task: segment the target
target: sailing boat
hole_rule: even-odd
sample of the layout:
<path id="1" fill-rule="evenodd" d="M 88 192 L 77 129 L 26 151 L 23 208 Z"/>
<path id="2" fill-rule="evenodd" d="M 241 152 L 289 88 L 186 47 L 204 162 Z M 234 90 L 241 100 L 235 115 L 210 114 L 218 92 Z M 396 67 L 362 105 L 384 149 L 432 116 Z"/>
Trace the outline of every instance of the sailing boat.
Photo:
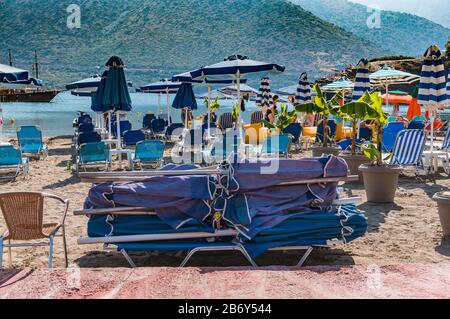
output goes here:
<path id="1" fill-rule="evenodd" d="M 42 80 L 39 80 L 39 71 L 38 52 L 35 50 L 35 61 L 33 65 L 33 68 L 35 72 L 35 78 L 31 78 L 28 71 L 14 67 L 13 64 L 11 50 L 9 50 L 9 65 L 0 64 L 0 102 L 49 102 L 60 92 L 57 90 L 46 90 L 42 89 Z"/>

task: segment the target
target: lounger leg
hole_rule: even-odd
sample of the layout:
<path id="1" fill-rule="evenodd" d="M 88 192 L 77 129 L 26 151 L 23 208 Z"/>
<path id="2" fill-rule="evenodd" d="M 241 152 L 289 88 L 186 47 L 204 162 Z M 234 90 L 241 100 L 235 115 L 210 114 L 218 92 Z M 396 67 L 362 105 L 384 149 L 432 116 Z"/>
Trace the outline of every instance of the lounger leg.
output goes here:
<path id="1" fill-rule="evenodd" d="M 313 250 L 313 248 L 311 245 L 306 251 L 302 257 L 299 261 L 297 265 L 298 267 L 302 267 L 306 260 L 309 256 Z"/>
<path id="2" fill-rule="evenodd" d="M 3 237 L 0 237 L 0 270 L 4 269 L 2 268 L 3 264 Z"/>
<path id="3" fill-rule="evenodd" d="M 63 224 L 62 229 L 63 245 L 64 249 L 65 263 L 65 268 L 69 267 L 68 266 L 68 258 L 67 245 L 66 238 L 65 227 Z"/>
<path id="4" fill-rule="evenodd" d="M 251 258 L 247 251 L 242 247 L 238 247 L 240 248 L 238 249 L 245 257 L 250 263 L 253 267 L 258 267 L 258 266 L 255 261 Z"/>
<path id="5" fill-rule="evenodd" d="M 125 249 L 121 249 L 120 251 L 129 264 L 131 268 L 136 268 L 136 266 L 132 259 L 131 258 L 128 254 Z"/>
<path id="6" fill-rule="evenodd" d="M 53 249 L 53 242 L 54 236 L 50 236 L 49 241 L 49 253 L 48 264 L 48 268 L 52 268 Z"/>
<path id="7" fill-rule="evenodd" d="M 12 247 L 9 245 L 11 245 L 11 241 L 9 239 L 8 242 L 8 262 L 9 268 L 12 268 Z"/>
<path id="8" fill-rule="evenodd" d="M 198 247 L 196 248 L 195 248 L 190 251 L 189 252 L 186 257 L 185 257 L 180 265 L 180 267 L 184 267 L 192 256 L 197 252 L 203 250 L 199 247 Z"/>

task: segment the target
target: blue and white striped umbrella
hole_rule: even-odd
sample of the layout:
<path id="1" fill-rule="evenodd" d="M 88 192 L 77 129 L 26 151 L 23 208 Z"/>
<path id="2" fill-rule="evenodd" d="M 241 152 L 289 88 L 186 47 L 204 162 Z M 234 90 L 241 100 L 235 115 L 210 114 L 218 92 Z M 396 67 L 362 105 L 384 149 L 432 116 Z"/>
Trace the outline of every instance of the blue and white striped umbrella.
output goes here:
<path id="1" fill-rule="evenodd" d="M 449 106 L 450 106 L 450 72 L 449 72 L 447 81 L 446 94 L 447 96 L 446 101 L 446 105 Z"/>
<path id="2" fill-rule="evenodd" d="M 356 75 L 355 82 L 352 95 L 352 101 L 356 101 L 362 97 L 365 93 L 365 92 L 370 91 L 371 88 L 369 74 L 369 62 L 365 57 L 358 62 Z"/>
<path id="3" fill-rule="evenodd" d="M 273 103 L 272 99 L 272 95 L 270 87 L 270 79 L 267 77 L 262 77 L 261 82 L 256 102 L 257 105 L 262 108 L 266 107 L 270 107 Z"/>
<path id="4" fill-rule="evenodd" d="M 443 57 L 439 49 L 435 44 L 427 49 L 424 55 L 424 60 L 422 64 L 422 69 L 419 87 L 418 102 L 428 109 L 435 109 L 440 105 L 446 103 L 447 96 L 446 89 L 446 83 L 444 65 Z"/>
<path id="5" fill-rule="evenodd" d="M 303 72 L 300 76 L 299 81 L 298 87 L 297 85 L 297 90 L 294 104 L 303 104 L 311 102 L 312 97 L 311 94 L 311 89 L 310 84 L 308 80 L 307 73 Z"/>
<path id="6" fill-rule="evenodd" d="M 336 92 L 354 88 L 354 83 L 347 78 L 345 77 L 343 77 L 336 81 L 323 86 L 322 89 L 324 91 L 334 91 Z"/>

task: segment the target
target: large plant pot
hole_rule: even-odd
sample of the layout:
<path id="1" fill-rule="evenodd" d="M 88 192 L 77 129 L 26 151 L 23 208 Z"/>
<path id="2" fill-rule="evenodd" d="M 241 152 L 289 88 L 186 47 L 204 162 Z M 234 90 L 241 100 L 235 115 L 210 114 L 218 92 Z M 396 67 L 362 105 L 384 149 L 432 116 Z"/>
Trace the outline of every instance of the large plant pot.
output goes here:
<path id="1" fill-rule="evenodd" d="M 438 211 L 442 228 L 444 236 L 450 236 L 450 192 L 445 192 L 437 193 L 433 196 L 433 200 L 437 202 L 438 204 Z"/>
<path id="2" fill-rule="evenodd" d="M 359 171 L 359 166 L 364 164 L 368 164 L 370 163 L 370 159 L 366 156 L 362 155 L 354 155 L 346 153 L 342 153 L 338 156 L 346 160 L 348 167 L 349 167 L 350 175 L 358 175 L 359 177 L 358 181 L 352 182 L 347 182 L 350 183 L 362 183 L 363 181 L 363 176 L 361 171 Z"/>
<path id="3" fill-rule="evenodd" d="M 324 154 L 329 155 L 333 155 L 338 156 L 341 151 L 341 148 L 339 147 L 334 146 L 330 147 L 316 146 L 316 145 L 311 147 L 313 157 L 320 157 Z"/>
<path id="4" fill-rule="evenodd" d="M 364 184 L 368 201 L 378 203 L 393 203 L 398 183 L 399 176 L 403 169 L 401 166 L 375 166 L 363 164 L 359 168 L 363 175 Z"/>

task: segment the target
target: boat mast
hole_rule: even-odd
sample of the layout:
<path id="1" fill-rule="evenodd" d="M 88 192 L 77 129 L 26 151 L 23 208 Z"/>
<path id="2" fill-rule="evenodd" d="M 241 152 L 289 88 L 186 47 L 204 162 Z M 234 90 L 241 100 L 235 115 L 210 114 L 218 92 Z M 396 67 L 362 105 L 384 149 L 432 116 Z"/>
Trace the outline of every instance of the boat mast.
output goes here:
<path id="1" fill-rule="evenodd" d="M 38 56 L 38 52 L 39 51 L 35 50 L 35 61 L 34 66 L 36 79 L 39 79 L 39 69 Z"/>
<path id="2" fill-rule="evenodd" d="M 9 66 L 13 66 L 12 54 L 12 50 L 10 49 L 8 49 L 8 56 L 9 62 Z"/>

